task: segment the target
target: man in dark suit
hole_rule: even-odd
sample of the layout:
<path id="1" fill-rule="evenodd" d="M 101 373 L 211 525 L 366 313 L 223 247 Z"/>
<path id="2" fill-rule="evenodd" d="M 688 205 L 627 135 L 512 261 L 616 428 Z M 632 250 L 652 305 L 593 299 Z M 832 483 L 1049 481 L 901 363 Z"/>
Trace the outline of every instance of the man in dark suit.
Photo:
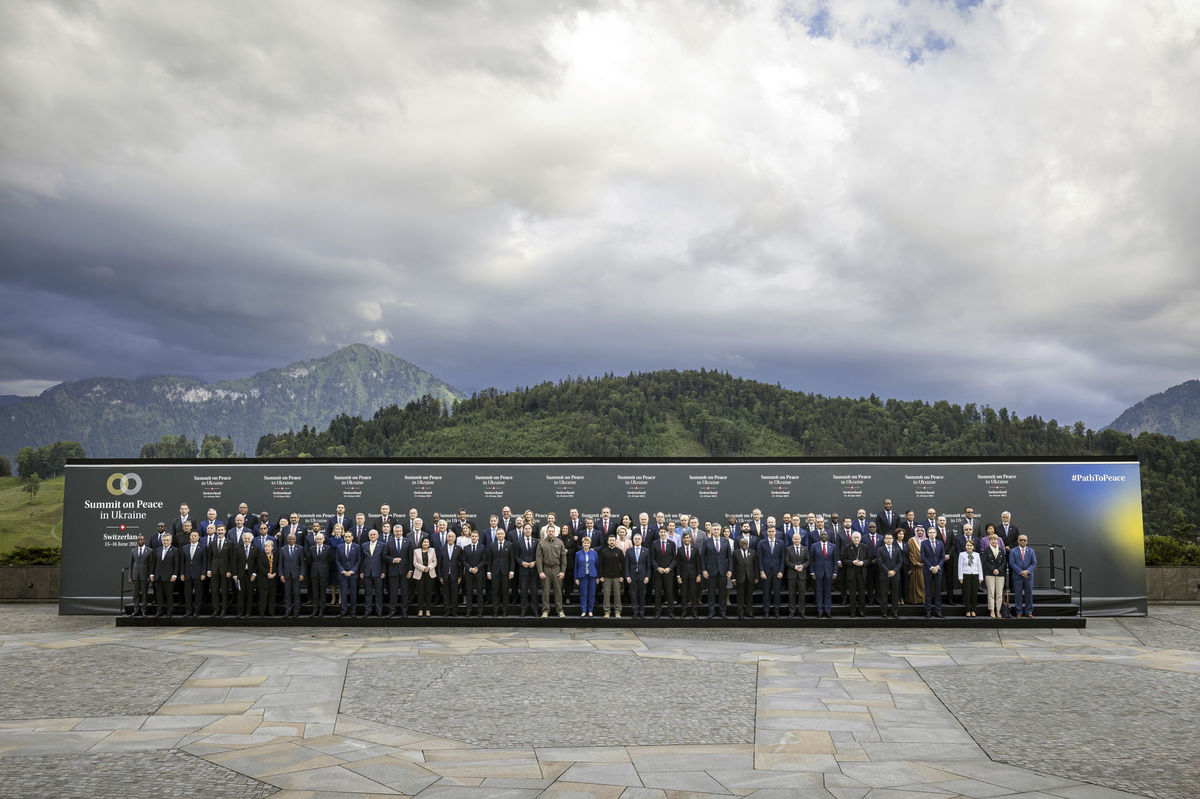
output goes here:
<path id="1" fill-rule="evenodd" d="M 762 511 L 758 508 L 754 508 L 751 513 L 751 517 L 748 523 L 749 527 L 749 532 L 754 536 L 756 540 L 760 540 L 765 535 L 766 529 L 766 524 L 762 517 Z"/>
<path id="2" fill-rule="evenodd" d="M 664 537 L 660 537 L 659 541 L 650 549 L 651 563 L 653 570 L 656 610 L 655 618 L 661 618 L 665 604 L 667 618 L 673 618 L 673 590 L 675 563 L 677 552 L 674 542 Z"/>
<path id="3" fill-rule="evenodd" d="M 371 528 L 368 526 L 365 514 L 357 513 L 353 523 L 349 529 L 353 534 L 354 538 L 354 542 L 359 544 L 360 546 L 368 541 L 368 533 Z"/>
<path id="4" fill-rule="evenodd" d="M 1001 512 L 1001 522 L 996 530 L 1000 538 L 1004 543 L 1006 548 L 1010 550 L 1018 545 L 1019 536 L 1021 535 L 1018 527 L 1012 523 L 1011 513 L 1007 511 Z"/>
<path id="5" fill-rule="evenodd" d="M 609 507 L 602 508 L 599 521 L 594 524 L 599 534 L 593 542 L 594 546 L 598 542 L 605 542 L 610 532 L 615 534 L 618 524 L 617 519 L 613 518 L 611 510 Z"/>
<path id="6" fill-rule="evenodd" d="M 925 613 L 927 619 L 936 616 L 942 619 L 942 593 L 943 570 L 945 562 L 945 546 L 942 540 L 936 536 L 936 529 L 933 534 L 927 536 L 920 547 L 925 586 Z"/>
<path id="7" fill-rule="evenodd" d="M 861 536 L 865 539 L 867 534 L 870 522 L 875 520 L 868 519 L 867 513 L 864 508 L 858 508 L 855 518 L 851 522 L 851 530 L 859 532 Z M 878 523 L 876 520 L 876 527 L 878 530 Z"/>
<path id="8" fill-rule="evenodd" d="M 750 536 L 746 534 L 739 538 L 732 562 L 732 576 L 736 593 L 736 605 L 738 618 L 753 617 L 753 607 L 752 600 L 754 585 L 759 574 L 756 552 L 750 548 Z"/>
<path id="9" fill-rule="evenodd" d="M 643 545 L 643 537 L 641 532 L 633 535 L 633 543 L 625 553 L 625 568 L 624 577 L 629 590 L 631 609 L 631 619 L 645 618 L 645 604 L 646 590 L 652 575 L 651 559 L 649 549 Z"/>
<path id="10" fill-rule="evenodd" d="M 196 528 L 194 522 L 190 516 L 190 510 L 188 504 L 184 503 L 180 505 L 179 514 L 173 521 L 171 528 L 173 540 L 178 542 L 182 545 L 189 541 L 189 535 L 192 530 Z M 185 530 L 184 525 L 186 523 L 192 525 Z"/>
<path id="11" fill-rule="evenodd" d="M 527 523 L 523 528 L 515 543 L 518 581 L 518 594 L 519 614 L 522 618 L 528 613 L 537 614 L 537 595 L 538 573 L 536 565 L 536 556 L 538 541 L 532 534 L 532 525 Z"/>
<path id="12" fill-rule="evenodd" d="M 319 618 L 324 615 L 326 604 L 328 583 L 333 555 L 333 548 L 326 543 L 325 533 L 319 532 L 313 536 L 313 543 L 308 553 L 309 579 L 308 589 L 313 610 L 313 616 Z"/>
<path id="13" fill-rule="evenodd" d="M 395 525 L 402 524 L 402 518 L 397 514 L 393 514 L 389 504 L 385 503 L 380 506 L 380 512 L 379 516 L 371 520 L 370 524 L 373 529 L 380 533 L 379 542 L 384 545 L 388 544 L 383 538 L 383 526 L 385 523 L 391 526 L 394 532 Z"/>
<path id="14" fill-rule="evenodd" d="M 497 526 L 495 530 L 495 538 L 487 549 L 487 577 L 491 582 L 491 600 L 494 617 L 504 617 L 508 615 L 511 594 L 510 587 L 512 579 L 516 572 L 516 549 L 504 529 Z"/>
<path id="15" fill-rule="evenodd" d="M 335 514 L 328 518 L 325 525 L 326 545 L 334 543 L 330 538 L 336 525 L 341 525 L 344 531 L 349 527 L 352 519 L 348 514 L 344 504 L 339 503 L 336 507 Z"/>
<path id="16" fill-rule="evenodd" d="M 200 522 L 197 528 L 201 535 L 202 540 L 210 536 L 215 532 L 215 528 L 219 523 L 217 519 L 217 511 L 213 508 L 209 508 L 206 513 L 206 518 Z"/>
<path id="17" fill-rule="evenodd" d="M 226 576 L 232 580 L 237 589 L 237 614 L 239 618 L 246 618 L 253 611 L 254 583 L 256 579 L 257 549 L 253 543 L 254 536 L 248 529 L 244 529 L 240 543 L 233 546 L 232 556 L 229 562 L 231 567 Z"/>
<path id="18" fill-rule="evenodd" d="M 947 521 L 945 515 L 938 515 L 935 520 L 935 529 L 936 537 L 943 542 L 945 549 L 943 575 L 944 600 L 946 604 L 955 604 L 954 595 L 954 586 L 958 584 L 957 575 L 958 551 L 955 537 L 947 526 Z"/>
<path id="19" fill-rule="evenodd" d="M 485 579 L 488 569 L 488 555 L 486 547 L 479 541 L 478 531 L 470 530 L 470 542 L 463 547 L 463 589 L 465 596 L 465 614 L 469 617 L 477 605 L 477 614 L 482 618 L 486 602 L 485 591 Z"/>
<path id="20" fill-rule="evenodd" d="M 150 575 L 150 579 L 154 585 L 156 602 L 156 617 L 170 617 L 173 613 L 175 583 L 178 581 L 181 570 L 180 550 L 172 545 L 171 533 L 164 533 L 161 538 L 161 544 L 155 551 L 153 568 Z"/>
<path id="21" fill-rule="evenodd" d="M 229 515 L 226 521 L 226 527 L 228 531 L 233 531 L 244 526 L 251 521 L 249 517 L 249 508 L 246 502 L 240 503 L 236 512 Z M 239 537 L 234 543 L 241 544 L 240 532 L 238 532 Z M 237 521 L 240 515 L 242 521 Z"/>
<path id="22" fill-rule="evenodd" d="M 842 529 L 831 530 L 829 539 L 836 547 L 841 559 L 841 553 L 850 546 L 854 531 L 851 524 L 843 524 Z M 848 574 L 845 569 L 841 568 L 835 581 L 840 604 L 848 604 L 849 599 L 847 582 Z M 814 540 L 820 540 L 818 535 Z"/>
<path id="23" fill-rule="evenodd" d="M 1017 537 L 1016 546 L 1009 550 L 1009 563 L 1014 596 L 1015 617 L 1033 618 L 1033 585 L 1037 562 L 1035 551 L 1028 545 L 1027 535 L 1021 534 Z"/>
<path id="24" fill-rule="evenodd" d="M 757 556 L 759 571 L 759 578 L 763 583 L 763 618 L 771 616 L 779 617 L 784 573 L 784 545 L 777 537 L 776 529 L 773 519 L 768 519 L 766 537 L 759 542 Z"/>
<path id="25" fill-rule="evenodd" d="M 203 590 L 207 575 L 208 555 L 197 531 L 191 530 L 190 520 L 184 526 L 191 532 L 181 551 L 181 574 L 185 604 L 185 616 L 194 617 L 198 615 L 203 596 Z"/>
<path id="26" fill-rule="evenodd" d="M 893 510 L 893 501 L 889 498 L 884 500 L 883 508 L 876 516 L 877 531 L 882 534 L 886 534 L 893 531 L 899 519 L 899 515 Z"/>
<path id="27" fill-rule="evenodd" d="M 394 533 L 384 545 L 384 557 L 387 574 L 389 601 L 389 615 L 407 618 L 409 606 L 409 583 L 412 573 L 412 546 L 411 539 L 405 535 L 396 536 Z"/>
<path id="28" fill-rule="evenodd" d="M 499 520 L 499 525 L 504 529 L 511 539 L 515 539 L 518 535 L 520 531 L 520 526 L 516 518 L 512 515 L 510 506 L 503 506 Z"/>
<path id="29" fill-rule="evenodd" d="M 367 534 L 367 542 L 360 546 L 359 578 L 363 581 L 364 597 L 364 608 L 363 617 L 368 617 L 373 614 L 377 617 L 382 617 L 384 611 L 383 582 L 385 573 L 384 556 L 384 546 L 379 540 L 379 532 L 371 528 Z"/>
<path id="30" fill-rule="evenodd" d="M 463 576 L 463 563 L 462 548 L 457 546 L 455 533 L 447 530 L 445 534 L 445 542 L 438 551 L 437 575 L 442 581 L 444 610 L 446 616 L 458 616 L 459 598 L 459 591 Z M 431 545 L 442 532 L 440 524 L 438 534 L 431 535 Z"/>
<path id="31" fill-rule="evenodd" d="M 690 612 L 691 618 L 698 618 L 699 590 L 702 573 L 701 553 L 693 543 L 692 532 L 685 531 L 682 535 L 682 545 L 677 549 L 676 564 L 676 580 L 680 590 L 680 618 L 685 617 Z"/>
<path id="32" fill-rule="evenodd" d="M 283 586 L 284 598 L 285 618 L 298 618 L 300 613 L 301 599 L 301 589 L 305 576 L 307 564 L 304 547 L 298 544 L 296 534 L 288 532 L 286 542 L 279 555 L 278 573 Z"/>
<path id="33" fill-rule="evenodd" d="M 850 544 L 840 552 L 842 571 L 846 573 L 846 583 L 849 594 L 851 616 L 861 617 L 865 615 L 865 596 L 867 568 L 870 558 L 867 547 L 862 543 L 861 537 L 856 531 L 851 534 Z"/>
<path id="34" fill-rule="evenodd" d="M 728 594 L 729 581 L 732 577 L 732 562 L 733 554 L 729 539 L 724 538 L 719 532 L 704 542 L 703 551 L 703 576 L 708 582 L 708 618 L 713 618 L 718 612 L 722 618 L 727 618 Z"/>
<path id="35" fill-rule="evenodd" d="M 133 616 L 142 616 L 147 615 L 151 585 L 150 577 L 152 566 L 154 562 L 154 550 L 146 544 L 145 536 L 138 534 L 136 545 L 131 549 L 128 581 L 133 587 L 133 608 L 131 612 Z"/>
<path id="36" fill-rule="evenodd" d="M 461 536 L 469 523 L 471 530 L 477 530 L 479 526 L 475 519 L 469 518 L 466 508 L 459 508 L 455 519 L 451 521 L 449 528 L 454 531 L 456 535 Z M 481 536 L 480 543 L 486 547 L 490 543 Z"/>
<path id="37" fill-rule="evenodd" d="M 883 545 L 884 536 L 877 531 L 877 523 L 873 520 L 868 523 L 868 531 L 861 539 L 862 543 L 867 547 L 869 559 L 866 578 L 866 598 L 868 604 L 879 604 L 878 596 L 879 578 L 878 565 L 876 555 L 876 550 Z"/>
<path id="38" fill-rule="evenodd" d="M 822 532 L 819 536 L 819 540 L 809 547 L 810 575 L 814 578 L 815 595 L 818 617 L 831 618 L 832 585 L 837 576 L 839 559 L 837 546 L 828 541 L 828 532 Z"/>
<path id="39" fill-rule="evenodd" d="M 638 523 L 631 528 L 628 533 L 629 540 L 632 541 L 634 535 L 641 534 L 644 546 L 649 539 L 650 521 L 648 513 L 643 512 L 639 514 Z"/>
<path id="40" fill-rule="evenodd" d="M 168 533 L 167 527 L 165 522 L 158 522 L 155 531 L 151 533 L 147 543 L 152 549 L 158 549 L 162 544 L 162 537 Z"/>
<path id="41" fill-rule="evenodd" d="M 792 543 L 787 548 L 784 555 L 784 563 L 788 593 L 789 617 L 798 616 L 806 619 L 806 599 L 809 552 L 803 541 L 803 534 L 797 529 L 792 536 Z"/>
<path id="42" fill-rule="evenodd" d="M 878 592 L 881 615 L 885 617 L 898 618 L 897 606 L 901 595 L 901 579 L 902 567 L 906 554 L 902 548 L 896 545 L 892 533 L 884 535 L 884 543 L 874 551 L 879 582 Z"/>
<path id="43" fill-rule="evenodd" d="M 294 534 L 296 538 L 296 545 L 303 548 L 307 534 L 306 530 L 302 524 L 298 513 L 293 511 L 289 515 L 287 524 L 281 526 L 278 533 L 279 539 L 281 545 L 286 545 L 288 534 Z"/>
<path id="44" fill-rule="evenodd" d="M 341 607 L 339 617 L 355 617 L 357 609 L 358 580 L 361 564 L 361 549 L 355 541 L 353 527 L 345 532 L 343 543 L 338 545 L 334 551 L 334 563 L 338 574 L 339 588 L 341 595 Z"/>
<path id="45" fill-rule="evenodd" d="M 234 515 L 233 520 L 227 527 L 227 537 L 233 545 L 241 545 L 243 541 L 243 536 L 245 532 L 251 532 L 252 540 L 254 536 L 254 531 L 243 514 L 239 513 Z"/>

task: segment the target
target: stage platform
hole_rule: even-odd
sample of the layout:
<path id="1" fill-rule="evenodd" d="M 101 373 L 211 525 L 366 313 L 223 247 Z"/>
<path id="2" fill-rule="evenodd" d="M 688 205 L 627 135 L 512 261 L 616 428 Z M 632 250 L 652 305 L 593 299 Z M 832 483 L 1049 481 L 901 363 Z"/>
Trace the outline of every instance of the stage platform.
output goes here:
<path id="1" fill-rule="evenodd" d="M 671 619 L 650 617 L 645 619 L 567 616 L 562 618 L 473 616 L 393 617 L 347 617 L 327 616 L 320 618 L 302 615 L 298 618 L 271 617 L 221 618 L 175 616 L 168 618 L 117 616 L 115 622 L 118 627 L 212 627 L 219 628 L 274 627 L 289 628 L 310 627 L 324 629 L 353 628 L 410 628 L 417 630 L 428 628 L 534 628 L 639 629 L 684 628 L 766 629 L 877 628 L 910 629 L 987 629 L 1086 628 L 1084 617 L 1040 616 L 1025 618 L 1000 619 L 947 615 L 943 618 L 926 619 L 924 615 L 885 619 L 877 615 L 854 617 L 835 614 L 830 618 L 726 618 Z"/>
<path id="2" fill-rule="evenodd" d="M 761 628 L 946 628 L 953 629 L 998 627 L 1008 629 L 1031 628 L 1084 628 L 1087 620 L 1080 614 L 1078 601 L 1059 589 L 1040 588 L 1034 591 L 1034 618 L 989 618 L 984 603 L 977 617 L 965 617 L 963 605 L 943 605 L 943 618 L 926 619 L 923 606 L 900 605 L 898 619 L 882 618 L 878 606 L 869 606 L 864 617 L 852 617 L 846 605 L 834 604 L 831 618 L 818 618 L 813 604 L 807 604 L 807 618 L 787 617 L 785 608 L 782 617 L 763 618 L 760 604 L 754 617 L 739 619 L 731 606 L 728 618 L 707 618 L 707 607 L 702 605 L 697 618 L 655 618 L 653 608 L 648 608 L 646 619 L 634 619 L 628 615 L 628 605 L 624 606 L 622 618 L 603 619 L 602 611 L 589 618 L 580 616 L 578 603 L 565 605 L 565 617 L 520 616 L 514 612 L 497 618 L 488 607 L 482 616 L 466 616 L 461 609 L 456 616 L 445 616 L 437 605 L 433 617 L 417 617 L 413 609 L 408 616 L 340 617 L 336 608 L 327 608 L 324 617 L 314 618 L 308 606 L 303 609 L 299 618 L 285 618 L 281 616 L 237 618 L 228 614 L 223 618 L 212 618 L 205 614 L 195 617 L 184 617 L 176 604 L 176 614 L 168 618 L 130 616 L 131 607 L 127 605 L 125 614 L 116 617 L 116 624 L 123 627 L 194 626 L 232 627 L 361 627 L 546 628 L 662 628 L 666 627 Z"/>

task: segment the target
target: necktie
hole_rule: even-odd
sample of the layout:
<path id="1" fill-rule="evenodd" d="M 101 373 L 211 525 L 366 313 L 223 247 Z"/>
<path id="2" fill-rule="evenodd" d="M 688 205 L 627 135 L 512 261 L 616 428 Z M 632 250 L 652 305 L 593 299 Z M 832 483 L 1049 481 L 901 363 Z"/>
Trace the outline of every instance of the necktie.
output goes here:
<path id="1" fill-rule="evenodd" d="M 245 555 L 248 561 L 249 557 L 250 547 L 246 545 L 245 550 Z"/>
<path id="2" fill-rule="evenodd" d="M 666 550 L 666 541 L 664 540 L 662 547 L 662 551 L 665 556 Z"/>
<path id="3" fill-rule="evenodd" d="M 190 557 L 194 558 L 196 546 L 196 544 L 191 544 L 190 547 Z"/>
<path id="4" fill-rule="evenodd" d="M 144 548 L 143 547 L 139 547 L 138 552 L 138 558 L 142 557 L 144 553 L 143 552 Z"/>
<path id="5" fill-rule="evenodd" d="M 827 556 L 827 544 L 823 542 L 822 547 L 822 552 L 823 556 Z"/>
<path id="6" fill-rule="evenodd" d="M 318 545 L 316 549 L 317 554 L 319 555 L 321 554 L 322 546 L 320 545 Z"/>
<path id="7" fill-rule="evenodd" d="M 685 548 L 685 558 L 686 560 L 690 560 L 690 546 Z"/>
<path id="8" fill-rule="evenodd" d="M 350 546 L 348 543 L 346 546 L 346 555 L 348 559 L 350 552 Z"/>

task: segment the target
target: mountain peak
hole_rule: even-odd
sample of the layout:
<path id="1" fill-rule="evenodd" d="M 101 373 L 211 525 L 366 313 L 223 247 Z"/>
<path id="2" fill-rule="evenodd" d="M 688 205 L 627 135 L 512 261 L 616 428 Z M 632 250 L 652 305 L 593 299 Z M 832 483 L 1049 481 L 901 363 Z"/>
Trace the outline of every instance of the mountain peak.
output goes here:
<path id="1" fill-rule="evenodd" d="M 1145 398 L 1126 410 L 1108 426 L 1113 429 L 1135 435 L 1145 432 L 1160 433 L 1181 440 L 1200 438 L 1200 380 L 1192 379 Z"/>
<path id="2" fill-rule="evenodd" d="M 90 457 L 135 457 L 143 445 L 165 436 L 182 434 L 199 441 L 206 433 L 232 437 L 236 451 L 253 452 L 261 436 L 307 426 L 321 429 L 339 414 L 370 417 L 382 406 L 404 404 L 428 394 L 448 403 L 463 396 L 458 390 L 407 360 L 358 342 L 321 357 L 250 375 L 207 384 L 194 378 L 164 376 L 134 380 L 101 377 L 63 383 L 37 397 L 23 398 L 4 407 L 0 415 L 0 453 L 14 454 L 23 446 L 41 446 L 57 440 L 77 440 Z"/>

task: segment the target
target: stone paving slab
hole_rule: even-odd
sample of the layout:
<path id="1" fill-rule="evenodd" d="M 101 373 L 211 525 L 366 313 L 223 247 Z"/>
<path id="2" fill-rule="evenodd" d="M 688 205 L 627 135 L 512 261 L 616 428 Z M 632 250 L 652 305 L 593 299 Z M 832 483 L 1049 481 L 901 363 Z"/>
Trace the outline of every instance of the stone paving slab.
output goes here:
<path id="1" fill-rule="evenodd" d="M 1200 652 L 1188 646 L 1200 610 L 1169 614 L 1147 636 L 1178 626 L 1180 640 L 1145 646 L 1123 620 L 1104 620 L 1093 630 L 873 629 L 778 630 L 429 628 L 425 630 L 295 628 L 266 631 L 212 627 L 157 629 L 91 627 L 82 635 L 41 612 L 29 632 L 4 635 L 4 624 L 23 613 L 0 609 L 0 657 L 83 658 L 70 673 L 82 689 L 98 693 L 109 686 L 94 662 L 113 649 L 128 651 L 133 664 L 161 658 L 195 658 L 197 666 L 170 669 L 159 704 L 144 710 L 37 712 L 37 718 L 0 720 L 0 765 L 34 755 L 96 757 L 105 746 L 126 750 L 103 757 L 138 756 L 162 770 L 187 757 L 243 777 L 284 799 L 375 796 L 523 796 L 674 797 L 735 796 L 940 797 L 1067 799 L 1116 796 L 1080 767 L 1064 777 L 990 760 L 979 744 L 985 737 L 951 713 L 936 674 L 949 674 L 950 688 L 970 697 L 994 682 L 1044 690 L 1041 668 L 1127 669 L 1126 678 L 1101 675 L 1092 679 L 1126 682 L 1200 679 Z M 547 684 L 564 699 L 530 721 L 533 704 L 518 699 L 527 693 L 545 704 Z M 1135 727 L 1124 745 L 1157 752 L 1153 731 Z M 418 712 L 405 712 L 378 689 L 393 685 Z M 743 743 L 721 731 L 735 717 L 746 725 Z M 1176 799 L 1180 793 L 1141 790 L 1137 795 Z M 435 712 L 426 722 L 419 709 L 423 699 Z M 1069 689 L 1049 681 L 1056 697 Z M 958 670 L 981 669 L 964 681 Z"/>

